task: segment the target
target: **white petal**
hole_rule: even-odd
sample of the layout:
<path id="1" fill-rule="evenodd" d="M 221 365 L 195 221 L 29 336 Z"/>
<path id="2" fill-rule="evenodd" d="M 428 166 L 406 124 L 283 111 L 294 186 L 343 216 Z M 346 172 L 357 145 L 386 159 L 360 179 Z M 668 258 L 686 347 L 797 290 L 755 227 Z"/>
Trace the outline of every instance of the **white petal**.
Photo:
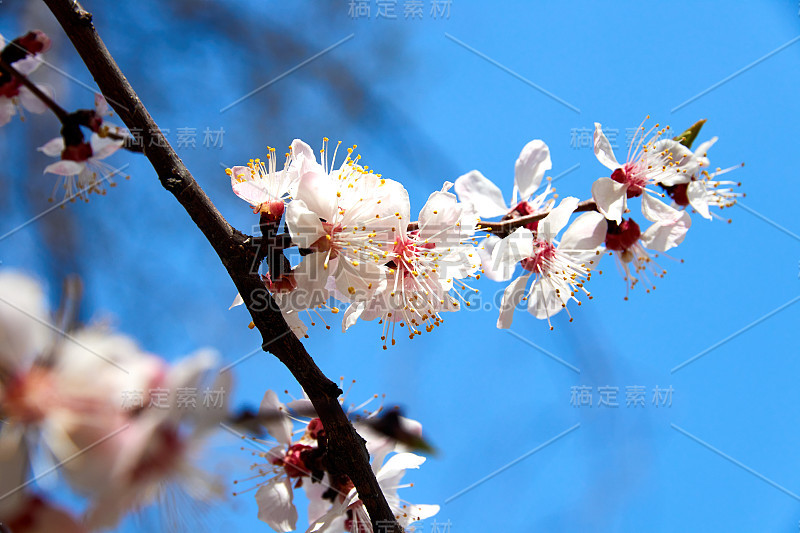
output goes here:
<path id="1" fill-rule="evenodd" d="M 718 139 L 719 138 L 715 136 L 709 140 L 704 142 L 697 147 L 694 151 L 694 155 L 697 160 L 698 166 L 701 168 L 709 166 L 709 161 L 707 157 L 707 153 L 710 148 L 715 144 Z"/>
<path id="2" fill-rule="evenodd" d="M 38 148 L 38 150 L 49 156 L 54 157 L 59 157 L 64 149 L 65 145 L 63 137 L 59 136 L 46 143 L 46 144 Z"/>
<path id="3" fill-rule="evenodd" d="M 329 222 L 333 219 L 336 211 L 337 192 L 334 180 L 327 174 L 321 171 L 321 166 L 318 170 L 313 170 L 303 173 L 300 178 L 298 184 L 296 199 L 305 202 L 307 208 L 317 214 L 318 218 L 324 219 Z"/>
<path id="4" fill-rule="evenodd" d="M 486 218 L 490 218 L 505 215 L 509 210 L 504 201 L 501 190 L 495 184 L 485 177 L 478 170 L 474 170 L 457 178 L 455 182 L 455 191 L 458 195 L 460 201 L 471 204 L 480 216 Z"/>
<path id="5" fill-rule="evenodd" d="M 402 478 L 407 469 L 418 469 L 426 460 L 426 458 L 412 453 L 397 453 L 391 457 L 379 470 L 376 477 L 382 488 L 391 488 L 396 486 Z"/>
<path id="6" fill-rule="evenodd" d="M 243 299 L 239 293 L 238 292 L 235 298 L 229 308 L 229 310 L 240 305 L 244 304 L 244 303 Z"/>
<path id="7" fill-rule="evenodd" d="M 656 222 L 645 231 L 641 238 L 643 244 L 647 247 L 654 250 L 664 252 L 678 245 L 683 241 L 688 230 L 691 226 L 691 217 L 687 212 L 683 211 L 679 219 L 667 224 Z"/>
<path id="8" fill-rule="evenodd" d="M 3 126 L 9 122 L 17 112 L 16 106 L 11 99 L 4 97 L 0 97 L 0 126 Z"/>
<path id="9" fill-rule="evenodd" d="M 542 141 L 537 139 L 529 142 L 523 148 L 515 164 L 515 185 L 519 191 L 521 200 L 527 200 L 539 186 L 546 171 L 550 170 L 552 166 L 549 149 L 547 145 Z"/>
<path id="10" fill-rule="evenodd" d="M 325 232 L 319 217 L 318 213 L 314 212 L 308 208 L 304 201 L 300 200 L 294 200 L 288 204 L 285 218 L 288 229 L 292 237 L 292 241 L 300 248 L 309 248 L 319 239 L 325 235 Z"/>
<path id="11" fill-rule="evenodd" d="M 592 195 L 599 211 L 609 219 L 621 223 L 623 213 L 625 206 L 627 187 L 609 178 L 604 177 L 595 181 L 592 186 Z"/>
<path id="12" fill-rule="evenodd" d="M 113 115 L 112 111 L 105 98 L 102 94 L 96 92 L 95 97 L 95 110 L 97 114 L 103 117 Z"/>
<path id="13" fill-rule="evenodd" d="M 248 202 L 253 206 L 257 206 L 267 201 L 269 197 L 266 188 L 266 181 L 254 181 L 252 172 L 250 168 L 246 166 L 234 166 L 231 170 L 231 184 L 233 192 L 242 199 Z"/>
<path id="14" fill-rule="evenodd" d="M 354 265 L 350 260 L 343 257 L 338 262 L 337 268 L 334 275 L 336 282 L 336 287 L 346 299 L 346 301 L 362 301 L 368 299 L 377 291 L 382 288 L 382 282 L 384 279 L 384 271 L 379 265 L 372 261 L 361 261 Z"/>
<path id="15" fill-rule="evenodd" d="M 321 303 L 327 298 L 327 292 L 325 288 L 329 277 L 337 266 L 338 258 L 329 261 L 327 270 L 325 264 L 327 254 L 322 252 L 316 252 L 305 256 L 301 262 L 293 271 L 295 280 L 297 284 L 295 291 L 295 296 L 301 296 L 305 298 L 306 308 L 310 308 Z"/>
<path id="16" fill-rule="evenodd" d="M 91 148 L 93 153 L 91 159 L 100 160 L 109 156 L 121 148 L 124 143 L 124 141 L 120 139 L 114 139 L 107 137 L 101 137 L 95 133 L 93 133 L 90 139 Z"/>
<path id="17" fill-rule="evenodd" d="M 480 244 L 478 247 L 478 252 L 481 262 L 481 267 L 485 276 L 494 281 L 507 281 L 511 276 L 504 277 L 505 271 L 495 270 L 492 259 L 493 251 L 501 239 L 495 235 L 489 234 Z"/>
<path id="18" fill-rule="evenodd" d="M 267 182 L 260 180 L 258 181 L 248 181 L 232 184 L 232 190 L 238 197 L 246 201 L 255 207 L 265 202 L 270 199 L 270 193 Z"/>
<path id="19" fill-rule="evenodd" d="M 560 280 L 554 280 L 550 277 L 551 283 L 546 283 L 539 280 L 535 285 L 529 296 L 528 305 L 528 311 L 538 319 L 546 319 L 559 313 L 570 298 L 571 290 L 567 284 Z"/>
<path id="20" fill-rule="evenodd" d="M 34 55 L 29 55 L 24 58 L 13 63 L 13 67 L 21 74 L 27 76 L 36 71 L 43 62 L 43 57 L 39 54 L 32 54 Z"/>
<path id="21" fill-rule="evenodd" d="M 53 340 L 47 301 L 43 288 L 37 281 L 25 275 L 7 269 L 0 273 L 0 372 L 13 375 L 24 370 L 38 356 L 48 348 Z"/>
<path id="22" fill-rule="evenodd" d="M 419 216 L 419 238 L 426 239 L 438 234 L 444 230 L 454 227 L 457 222 L 461 219 L 463 212 L 463 205 L 459 204 L 455 195 L 447 192 L 436 191 L 430 195 L 426 203 L 421 210 Z"/>
<path id="23" fill-rule="evenodd" d="M 291 145 L 291 151 L 293 159 L 299 163 L 299 166 L 302 166 L 303 162 L 309 163 L 311 162 L 316 163 L 316 157 L 312 148 L 305 142 L 299 139 L 294 139 Z"/>
<path id="24" fill-rule="evenodd" d="M 526 285 L 530 275 L 526 274 L 512 281 L 506 288 L 503 295 L 499 317 L 497 323 L 497 328 L 506 329 L 512 325 L 514 311 L 521 301 L 525 294 Z"/>
<path id="25" fill-rule="evenodd" d="M 559 205 L 551 210 L 549 214 L 541 220 L 538 226 L 537 233 L 538 238 L 549 242 L 553 240 L 561 230 L 565 227 L 568 222 L 570 217 L 577 207 L 579 202 L 578 198 L 572 197 L 568 197 L 563 199 Z"/>
<path id="26" fill-rule="evenodd" d="M 360 317 L 364 310 L 366 305 L 364 302 L 355 302 L 350 305 L 344 313 L 342 320 L 342 331 L 345 331 L 355 324 Z"/>
<path id="27" fill-rule="evenodd" d="M 21 87 L 19 94 L 19 100 L 21 105 L 27 110 L 36 114 L 41 114 L 48 110 L 47 105 L 40 100 L 37 96 L 26 87 Z M 54 97 L 54 92 L 51 86 L 41 85 L 37 84 L 36 86 L 46 95 L 53 99 Z"/>
<path id="28" fill-rule="evenodd" d="M 68 160 L 61 160 L 46 167 L 43 173 L 51 173 L 64 176 L 71 176 L 79 174 L 83 170 L 85 169 L 85 163 Z"/>
<path id="29" fill-rule="evenodd" d="M 292 432 L 293 426 L 291 421 L 286 414 L 284 404 L 280 402 L 276 393 L 272 390 L 267 390 L 262 400 L 260 407 L 260 413 L 267 415 L 264 425 L 271 436 L 278 442 L 287 446 L 290 446 L 292 442 Z"/>
<path id="30" fill-rule="evenodd" d="M 518 263 L 523 260 L 534 255 L 533 242 L 533 235 L 531 231 L 523 227 L 519 227 L 512 234 L 502 239 L 493 250 L 491 260 L 491 270 L 497 272 L 501 280 L 506 280 L 512 277 Z"/>
<path id="31" fill-rule="evenodd" d="M 412 504 L 403 509 L 406 516 L 406 523 L 402 526 L 413 525 L 413 522 L 427 519 L 437 514 L 440 510 L 440 506 L 436 505 L 414 505 Z"/>
<path id="32" fill-rule="evenodd" d="M 266 484 L 261 486 L 256 493 L 255 497 L 259 507 L 258 517 L 261 521 L 265 522 L 276 531 L 283 533 L 295 530 L 298 514 L 293 502 L 293 493 L 291 481 L 287 478 L 282 479 L 275 477 Z"/>
<path id="33" fill-rule="evenodd" d="M 707 192 L 706 184 L 704 180 L 691 181 L 687 187 L 687 197 L 691 206 L 703 217 L 710 220 L 712 219 L 709 209 L 708 203 L 706 198 Z"/>
<path id="34" fill-rule="evenodd" d="M 650 222 L 658 222 L 669 223 L 681 216 L 682 212 L 673 208 L 665 203 L 646 193 L 642 197 L 642 213 Z"/>
<path id="35" fill-rule="evenodd" d="M 560 240 L 559 246 L 559 250 L 586 252 L 587 257 L 592 254 L 601 247 L 605 240 L 607 231 L 607 220 L 601 213 L 595 212 L 587 212 L 579 216 L 567 229 Z"/>
<path id="36" fill-rule="evenodd" d="M 600 123 L 595 123 L 594 140 L 593 138 L 594 152 L 599 162 L 611 170 L 615 170 L 621 166 L 616 159 L 610 144 L 608 140 L 602 131 Z"/>

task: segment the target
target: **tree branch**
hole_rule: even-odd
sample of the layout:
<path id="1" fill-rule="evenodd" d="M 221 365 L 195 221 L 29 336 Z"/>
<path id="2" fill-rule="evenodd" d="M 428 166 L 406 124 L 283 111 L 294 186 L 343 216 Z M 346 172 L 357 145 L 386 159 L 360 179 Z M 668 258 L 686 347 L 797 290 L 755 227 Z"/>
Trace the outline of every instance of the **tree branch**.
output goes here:
<path id="1" fill-rule="evenodd" d="M 18 80 L 52 111 L 63 124 L 68 119 L 69 113 L 65 110 L 47 95 L 37 86 L 33 83 L 24 75 L 20 73 L 11 65 L 0 59 L 0 71 L 6 72 Z"/>
<path id="2" fill-rule="evenodd" d="M 500 237 L 504 237 L 512 233 L 516 228 L 524 226 L 529 223 L 543 219 L 551 212 L 549 210 L 541 213 L 526 215 L 496 222 L 484 221 L 479 221 L 478 228 L 489 233 L 492 233 Z M 579 203 L 574 212 L 579 212 L 598 211 L 597 206 L 594 200 L 586 200 Z"/>
<path id="3" fill-rule="evenodd" d="M 107 100 L 130 130 L 143 131 L 144 151 L 164 187 L 174 195 L 215 250 L 243 299 L 262 337 L 264 350 L 273 353 L 291 372 L 306 392 L 323 424 L 329 440 L 332 474 L 346 474 L 352 481 L 371 518 L 374 530 L 389 533 L 398 533 L 402 531 L 384 497 L 369 464 L 369 458 L 363 439 L 357 434 L 338 401 L 339 387 L 325 376 L 287 325 L 257 272 L 251 269 L 254 249 L 249 238 L 229 225 L 209 199 L 169 144 L 108 51 L 92 24 L 92 16 L 73 0 L 44 0 L 73 44 Z"/>

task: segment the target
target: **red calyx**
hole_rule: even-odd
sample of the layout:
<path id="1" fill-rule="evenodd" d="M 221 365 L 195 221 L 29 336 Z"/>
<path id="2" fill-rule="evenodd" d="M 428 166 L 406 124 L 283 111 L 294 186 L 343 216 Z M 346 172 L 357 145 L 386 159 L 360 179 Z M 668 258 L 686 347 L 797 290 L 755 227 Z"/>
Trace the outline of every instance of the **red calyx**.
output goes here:
<path id="1" fill-rule="evenodd" d="M 536 213 L 527 201 L 523 201 L 518 203 L 516 207 L 512 211 L 520 216 L 524 216 Z M 524 227 L 535 233 L 538 228 L 539 220 L 528 223 Z"/>
<path id="2" fill-rule="evenodd" d="M 623 251 L 628 249 L 634 245 L 639 239 L 641 235 L 640 229 L 637 223 L 631 219 L 625 219 L 618 225 L 610 221 L 605 241 L 606 248 L 613 251 Z"/>
<path id="3" fill-rule="evenodd" d="M 87 161 L 93 154 L 93 152 L 90 144 L 82 141 L 81 143 L 73 146 L 66 146 L 62 152 L 61 156 L 62 160 L 68 160 L 80 162 Z"/>
<path id="4" fill-rule="evenodd" d="M 325 432 L 324 428 L 320 419 L 318 418 L 313 418 L 309 423 L 307 427 L 307 432 L 310 437 L 317 440 L 322 436 L 324 436 Z"/>
<path id="5" fill-rule="evenodd" d="M 16 40 L 17 44 L 26 50 L 28 53 L 33 54 L 41 53 L 47 51 L 51 45 L 51 40 L 45 33 L 40 30 L 33 30 Z"/>
<path id="6" fill-rule="evenodd" d="M 676 204 L 684 207 L 690 204 L 687 193 L 688 189 L 688 183 L 683 184 L 679 184 L 672 187 L 667 187 L 667 192 L 671 198 L 675 201 Z"/>
<path id="7" fill-rule="evenodd" d="M 293 478 L 297 478 L 310 475 L 310 471 L 304 459 L 306 452 L 311 451 L 313 447 L 301 444 L 293 444 L 287 451 L 285 455 L 282 459 L 278 459 L 279 463 L 283 465 L 288 477 Z"/>

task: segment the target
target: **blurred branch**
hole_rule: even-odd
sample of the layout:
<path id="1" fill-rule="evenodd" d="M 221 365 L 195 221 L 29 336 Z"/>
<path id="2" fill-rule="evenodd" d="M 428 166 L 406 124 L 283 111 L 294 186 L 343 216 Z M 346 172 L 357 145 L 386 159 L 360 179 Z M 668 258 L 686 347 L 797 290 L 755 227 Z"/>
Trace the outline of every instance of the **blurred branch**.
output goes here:
<path id="1" fill-rule="evenodd" d="M 363 439 L 357 434 L 338 401 L 339 387 L 324 375 L 287 325 L 257 272 L 251 270 L 253 248 L 249 238 L 232 227 L 221 215 L 184 165 L 164 136 L 119 68 L 94 28 L 91 15 L 74 0 L 44 0 L 68 36 L 104 95 L 130 130 L 143 131 L 144 152 L 157 174 L 162 185 L 175 196 L 215 250 L 243 299 L 262 337 L 264 349 L 272 353 L 289 369 L 308 395 L 320 418 L 328 436 L 332 452 L 330 468 L 334 474 L 347 474 L 352 481 L 371 518 L 374 529 L 392 533 L 402 531 L 384 497 L 369 464 L 369 458 Z"/>
<path id="2" fill-rule="evenodd" d="M 0 59 L 0 71 L 6 72 L 18 80 L 52 111 L 62 123 L 66 122 L 69 116 L 67 112 L 47 95 L 37 86 L 33 83 L 24 75 L 20 73 L 11 65 Z"/>

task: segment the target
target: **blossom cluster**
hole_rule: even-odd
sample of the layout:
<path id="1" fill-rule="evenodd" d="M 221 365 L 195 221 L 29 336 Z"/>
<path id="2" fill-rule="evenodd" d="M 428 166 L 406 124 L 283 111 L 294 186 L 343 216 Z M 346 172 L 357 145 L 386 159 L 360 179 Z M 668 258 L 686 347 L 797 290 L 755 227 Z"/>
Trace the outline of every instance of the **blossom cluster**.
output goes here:
<path id="1" fill-rule="evenodd" d="M 258 448 L 251 453 L 260 460 L 251 467 L 254 475 L 247 480 L 256 483 L 242 492 L 257 489 L 255 495 L 259 510 L 258 517 L 277 532 L 295 531 L 299 513 L 294 505 L 294 491 L 302 488 L 308 501 L 308 533 L 325 532 L 373 533 L 373 528 L 368 513 L 350 479 L 345 475 L 331 473 L 328 468 L 328 449 L 326 431 L 308 399 L 293 400 L 287 404 L 280 402 L 276 393 L 270 390 L 264 397 L 259 411 L 269 434 L 274 440 L 251 439 L 252 445 Z M 435 515 L 440 510 L 438 505 L 414 505 L 399 499 L 398 489 L 411 487 L 400 483 L 408 469 L 418 469 L 425 461 L 425 457 L 410 452 L 409 441 L 421 439 L 422 427 L 418 422 L 397 415 L 395 411 L 385 412 L 382 405 L 372 410 L 365 409 L 378 395 L 359 405 L 348 407 L 348 414 L 359 413 L 359 419 L 353 424 L 365 440 L 373 471 L 390 508 L 406 531 L 414 531 L 414 523 Z M 412 439 L 397 439 L 398 433 L 409 435 Z M 387 431 L 387 420 L 392 420 L 392 431 Z"/>
<path id="2" fill-rule="evenodd" d="M 394 345 L 396 328 L 406 328 L 410 339 L 442 323 L 442 313 L 458 310 L 465 300 L 461 292 L 471 290 L 463 280 L 479 276 L 480 261 L 474 238 L 478 220 L 474 212 L 449 191 L 452 183 L 445 183 L 441 190 L 432 193 L 422 208 L 415 223 L 411 217 L 408 191 L 397 181 L 382 177 L 360 163 L 360 157 L 350 148 L 339 167 L 334 164 L 339 146 L 329 159 L 326 138 L 318 161 L 312 149 L 300 140 L 293 141 L 282 170 L 277 169 L 275 150 L 271 148 L 266 162 L 258 160 L 228 170 L 234 192 L 252 205 L 264 220 L 279 222 L 283 216 L 293 243 L 304 257 L 289 274 L 290 282 L 279 283 L 275 278 L 267 278 L 267 286 L 276 295 L 289 325 L 298 334 L 306 334 L 299 313 L 326 308 L 337 314 L 344 305 L 341 327 L 345 330 L 360 320 L 377 320 L 382 327 L 381 339 Z M 331 298 L 339 304 L 328 305 Z"/>
<path id="3" fill-rule="evenodd" d="M 283 222 L 302 259 L 288 272 L 271 273 L 263 278 L 292 330 L 300 337 L 308 335 L 302 316 L 312 318 L 323 308 L 342 315 L 342 331 L 361 320 L 379 320 L 384 350 L 395 341 L 396 326 L 406 329 L 410 339 L 443 323 L 443 314 L 471 305 L 465 294 L 476 289 L 468 283 L 482 275 L 499 282 L 507 282 L 496 326 L 508 329 L 515 311 L 524 301 L 533 317 L 546 320 L 552 329 L 551 318 L 582 297 L 592 298 L 586 286 L 603 253 L 613 254 L 629 290 L 642 280 L 649 290 L 653 285 L 648 275 L 659 277 L 665 274 L 653 258 L 681 244 L 691 225 L 691 211 L 709 219 L 721 217 L 710 209 L 730 207 L 741 194 L 734 191 L 735 183 L 718 179 L 733 168 L 710 172 L 707 154 L 716 137 L 691 150 L 692 143 L 703 124 L 702 120 L 678 137 L 669 138 L 669 127 L 638 128 L 624 163 L 617 160 L 600 124 L 595 124 L 594 149 L 597 159 L 611 173 L 594 181 L 591 200 L 582 202 L 571 196 L 559 199 L 545 174 L 552 166 L 549 148 L 541 139 L 525 144 L 515 164 L 513 190 L 508 205 L 500 188 L 475 169 L 432 193 L 415 219 L 411 218 L 409 196 L 402 184 L 373 172 L 350 147 L 340 165 L 335 164 L 340 142 L 330 158 L 327 138 L 318 158 L 308 144 L 294 139 L 280 170 L 272 147 L 265 162 L 257 159 L 228 170 L 234 192 L 260 214 L 262 227 L 276 228 Z M 643 216 L 651 223 L 643 232 L 630 213 L 629 204 L 639 197 Z M 477 232 L 487 233 L 479 243 Z M 244 301 L 238 295 L 234 305 Z"/>
<path id="4" fill-rule="evenodd" d="M 0 414 L 3 420 L 0 432 L 0 521 L 17 533 L 60 530 L 74 532 L 113 528 L 126 513 L 142 508 L 168 492 L 185 490 L 200 499 L 209 499 L 223 492 L 219 480 L 196 467 L 204 442 L 227 413 L 218 407 L 178 408 L 174 402 L 164 409 L 151 407 L 147 401 L 138 410 L 125 407 L 120 400 L 121 391 L 134 389 L 167 391 L 172 398 L 181 389 L 207 387 L 231 391 L 230 374 L 214 372 L 216 355 L 206 350 L 171 365 L 159 357 L 142 350 L 133 340 L 101 324 L 73 326 L 66 310 L 52 314 L 41 286 L 34 279 L 9 270 L 0 272 Z M 59 508 L 32 485 L 33 481 L 55 475 L 90 502 L 82 517 L 74 517 Z"/>
<path id="5" fill-rule="evenodd" d="M 18 113 L 22 118 L 24 110 L 39 114 L 45 112 L 50 106 L 57 114 L 62 124 L 61 134 L 38 149 L 46 155 L 58 158 L 58 161 L 47 166 L 43 172 L 60 176 L 53 187 L 52 201 L 57 189 L 63 189 L 65 201 L 87 200 L 90 193 L 104 194 L 106 181 L 111 187 L 115 185 L 113 177 L 120 172 L 102 160 L 121 148 L 129 137 L 117 126 L 105 122 L 104 118 L 113 114 L 103 96 L 96 95 L 94 109 L 83 109 L 68 114 L 53 101 L 53 90 L 50 86 L 23 82 L 45 61 L 41 55 L 51 47 L 51 41 L 44 32 L 36 30 L 7 43 L 0 34 L 0 59 L 11 67 L 17 74 L 0 67 L 0 127 L 6 124 Z M 83 129 L 90 133 L 89 141 L 84 137 Z"/>

